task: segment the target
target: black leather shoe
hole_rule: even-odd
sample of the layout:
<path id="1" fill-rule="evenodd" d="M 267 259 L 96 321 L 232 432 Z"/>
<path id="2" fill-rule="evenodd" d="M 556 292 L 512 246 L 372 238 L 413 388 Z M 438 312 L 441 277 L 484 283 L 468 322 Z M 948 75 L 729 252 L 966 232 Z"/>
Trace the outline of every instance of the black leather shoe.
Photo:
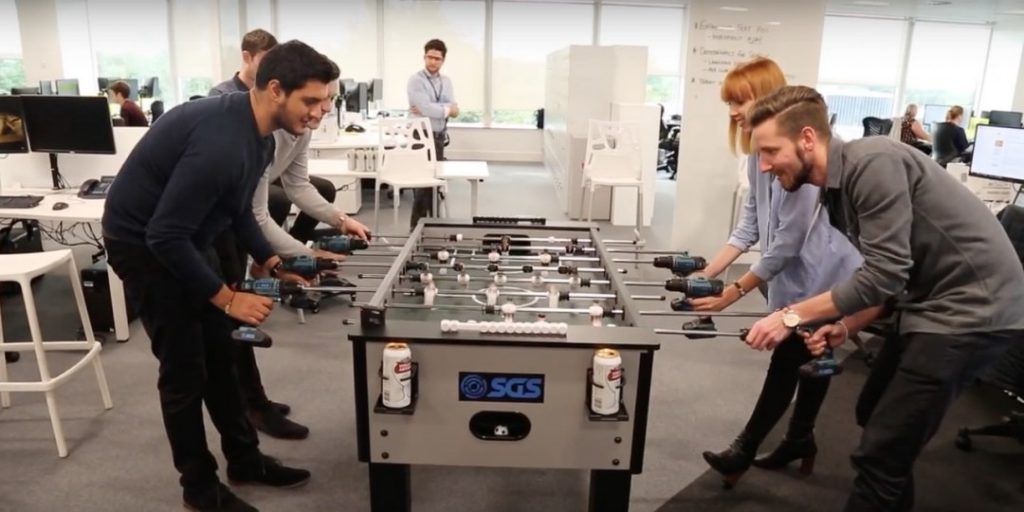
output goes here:
<path id="1" fill-rule="evenodd" d="M 250 420 L 256 429 L 272 437 L 279 439 L 299 440 L 307 438 L 309 434 L 308 428 L 285 417 L 276 407 L 271 406 L 258 409 L 250 410 L 248 414 Z"/>
<path id="2" fill-rule="evenodd" d="M 251 484 L 261 484 L 279 488 L 292 488 L 304 485 L 310 480 L 310 471 L 285 466 L 278 460 L 272 457 L 261 454 L 258 460 L 254 463 L 243 465 L 229 465 L 227 471 L 229 481 L 232 485 Z"/>
<path id="3" fill-rule="evenodd" d="M 12 363 L 16 362 L 20 360 L 20 353 L 16 352 L 4 352 L 5 361 L 8 363 Z"/>
<path id="4" fill-rule="evenodd" d="M 817 449 L 813 434 L 797 440 L 784 439 L 776 449 L 767 456 L 755 459 L 752 464 L 757 467 L 765 469 L 781 469 L 797 459 L 801 460 L 800 474 L 809 475 L 813 472 Z"/>
<path id="5" fill-rule="evenodd" d="M 731 490 L 749 468 L 754 458 L 754 450 L 746 447 L 747 442 L 745 437 L 742 433 L 728 449 L 717 453 L 709 451 L 702 452 L 703 457 L 710 467 L 722 475 L 724 488 Z"/>
<path id="6" fill-rule="evenodd" d="M 291 408 L 289 405 L 267 400 L 270 407 L 278 411 L 282 416 L 286 416 L 290 414 Z"/>
<path id="7" fill-rule="evenodd" d="M 211 512 L 258 512 L 258 510 L 236 496 L 231 492 L 229 488 L 218 482 L 217 487 L 206 493 L 194 496 L 184 495 L 183 498 L 185 508 L 192 511 Z"/>

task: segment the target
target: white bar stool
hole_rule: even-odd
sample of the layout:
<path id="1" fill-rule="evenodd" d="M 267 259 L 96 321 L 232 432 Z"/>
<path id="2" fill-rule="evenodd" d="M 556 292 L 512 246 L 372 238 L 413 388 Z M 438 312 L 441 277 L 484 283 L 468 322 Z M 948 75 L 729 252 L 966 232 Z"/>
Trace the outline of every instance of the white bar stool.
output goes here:
<path id="1" fill-rule="evenodd" d="M 0 352 L 13 351 L 35 351 L 40 377 L 39 381 L 9 382 L 5 358 L 0 357 L 0 408 L 10 408 L 10 392 L 45 392 L 46 399 L 59 457 L 63 458 L 68 454 L 63 431 L 56 403 L 55 390 L 90 363 L 95 371 L 105 409 L 113 407 L 105 375 L 99 355 L 102 347 L 95 338 L 86 308 L 81 284 L 71 251 L 66 249 L 37 253 L 0 255 L 0 281 L 16 282 L 20 285 L 32 338 L 31 342 L 5 343 L 0 320 Z M 31 283 L 32 279 L 64 265 L 68 271 L 85 335 L 86 341 L 43 341 Z M 68 369 L 56 376 L 51 376 L 46 355 L 46 351 L 82 351 L 86 354 Z"/>

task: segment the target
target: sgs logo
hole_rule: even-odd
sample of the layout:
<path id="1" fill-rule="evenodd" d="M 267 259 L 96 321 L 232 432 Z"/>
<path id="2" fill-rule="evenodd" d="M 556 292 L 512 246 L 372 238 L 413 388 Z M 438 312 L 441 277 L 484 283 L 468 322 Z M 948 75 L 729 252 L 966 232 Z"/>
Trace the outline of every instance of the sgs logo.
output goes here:
<path id="1" fill-rule="evenodd" d="M 544 375 L 536 374 L 506 374 L 475 372 L 460 372 L 459 383 L 459 401 L 525 402 L 532 403 L 542 403 L 544 392 Z"/>

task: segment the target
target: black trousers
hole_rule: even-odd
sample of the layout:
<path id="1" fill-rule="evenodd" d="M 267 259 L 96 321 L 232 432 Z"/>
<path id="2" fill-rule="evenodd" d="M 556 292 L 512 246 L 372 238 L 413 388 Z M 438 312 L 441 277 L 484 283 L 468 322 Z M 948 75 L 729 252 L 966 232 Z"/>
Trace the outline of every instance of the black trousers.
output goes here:
<path id="1" fill-rule="evenodd" d="M 269 186 L 268 210 L 273 221 L 279 225 L 283 224 L 289 214 L 292 204 L 278 179 Z M 314 231 L 320 221 L 300 211 L 289 232 L 291 236 L 304 243 L 314 238 Z M 330 203 L 334 203 L 337 191 L 333 183 L 324 178 L 316 176 L 309 176 L 310 181 L 324 199 Z"/>
<path id="2" fill-rule="evenodd" d="M 419 188 L 413 189 L 414 199 L 412 213 L 410 221 L 410 229 L 414 228 L 422 217 L 432 217 L 434 213 L 433 210 L 433 188 Z M 437 132 L 433 133 L 435 149 L 436 161 L 440 162 L 444 160 L 444 132 Z"/>
<path id="3" fill-rule="evenodd" d="M 139 316 L 151 342 L 152 351 L 159 362 L 158 388 L 163 419 L 175 466 L 181 475 L 180 482 L 187 494 L 198 494 L 217 486 L 217 463 L 207 446 L 202 409 L 204 402 L 211 418 L 221 437 L 221 448 L 229 465 L 254 463 L 259 455 L 257 434 L 244 414 L 236 370 L 236 346 L 229 338 L 234 326 L 230 318 L 210 304 L 207 298 L 198 296 L 165 268 L 146 247 L 105 239 L 109 265 L 123 281 L 127 291 L 139 299 Z M 219 266 L 211 250 L 208 256 L 212 268 Z"/>
<path id="4" fill-rule="evenodd" d="M 782 342 L 773 352 L 770 363 L 760 395 L 744 431 L 744 448 L 750 453 L 755 453 L 758 447 L 785 413 L 796 392 L 797 396 L 787 435 L 791 439 L 801 439 L 812 433 L 816 419 L 830 384 L 831 378 L 806 378 L 799 375 L 799 367 L 813 358 L 800 335 L 793 335 Z"/>
<path id="5" fill-rule="evenodd" d="M 853 490 L 845 506 L 845 511 L 899 511 L 912 510 L 914 501 L 913 464 L 925 445 L 934 435 L 951 403 L 967 385 L 1013 343 L 1019 342 L 1024 331 L 1002 332 L 959 335 L 927 334 L 888 335 L 875 361 L 858 401 L 856 410 L 857 420 L 864 429 L 860 444 L 851 457 L 852 463 L 857 472 Z"/>

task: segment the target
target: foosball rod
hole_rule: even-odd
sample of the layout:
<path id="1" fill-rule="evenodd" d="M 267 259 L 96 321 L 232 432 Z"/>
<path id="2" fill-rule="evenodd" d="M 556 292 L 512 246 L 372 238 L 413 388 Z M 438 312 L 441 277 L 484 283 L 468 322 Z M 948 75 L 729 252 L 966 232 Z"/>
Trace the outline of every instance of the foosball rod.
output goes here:
<path id="1" fill-rule="evenodd" d="M 649 310 L 645 311 L 641 310 L 638 315 L 645 316 L 670 316 L 693 317 L 717 317 L 748 318 L 760 318 L 770 314 L 765 312 L 758 313 L 756 312 L 723 312 L 701 311 L 682 311 L 660 310 Z"/>
<path id="2" fill-rule="evenodd" d="M 567 300 L 605 300 L 618 298 L 617 294 L 588 293 L 578 292 L 558 292 L 562 295 L 568 295 Z M 437 289 L 437 297 L 464 297 L 487 296 L 486 290 L 479 291 L 452 289 Z M 513 291 L 503 291 L 499 288 L 499 297 L 515 297 L 546 298 L 551 295 L 545 292 Z M 632 300 L 645 301 L 665 301 L 666 297 L 662 295 L 631 295 Z M 394 293 L 409 296 L 422 296 L 424 291 L 414 289 L 394 289 Z"/>
<path id="3" fill-rule="evenodd" d="M 569 279 L 551 279 L 543 278 L 539 284 L 571 284 Z M 433 281 L 458 281 L 458 277 L 453 275 L 432 275 Z M 382 279 L 387 276 L 383 274 L 365 273 L 367 274 L 358 274 L 356 278 L 363 279 Z M 528 283 L 535 284 L 532 278 L 508 278 L 506 282 L 513 283 Z M 612 284 L 607 280 L 590 280 L 590 284 L 600 286 Z M 413 279 L 407 275 L 400 275 L 398 280 L 403 281 L 420 282 L 419 280 Z M 482 276 L 477 279 L 484 279 Z"/>
<path id="4" fill-rule="evenodd" d="M 735 332 L 725 331 L 697 330 L 673 329 L 654 329 L 655 334 L 678 335 L 689 336 L 693 335 L 697 336 L 706 337 L 714 336 L 715 337 L 735 337 L 744 340 L 750 329 L 741 329 Z"/>
<path id="5" fill-rule="evenodd" d="M 513 262 L 543 262 L 542 255 L 532 256 L 516 256 L 500 255 L 500 261 Z M 576 256 L 559 256 L 556 258 L 560 261 L 589 262 L 599 262 L 602 260 L 596 257 Z M 489 252 L 486 256 L 483 254 L 469 256 L 469 261 L 490 261 Z M 458 255 L 452 257 L 457 259 Z"/>
<path id="6" fill-rule="evenodd" d="M 495 243 L 501 243 L 501 236 L 496 236 L 481 237 L 477 236 L 466 236 L 460 233 L 445 235 L 421 235 L 420 240 L 442 240 L 452 242 L 473 241 Z M 509 237 L 509 241 L 519 242 L 571 243 L 574 244 L 584 243 L 589 244 L 593 242 L 588 238 L 541 237 Z M 412 236 L 409 234 L 380 234 L 375 236 L 379 238 L 391 238 L 406 239 Z M 602 242 L 606 244 L 613 244 L 617 243 L 634 244 L 633 240 L 603 240 Z"/>
<path id="7" fill-rule="evenodd" d="M 484 306 L 458 305 L 431 305 L 399 303 L 391 303 L 387 305 L 388 308 L 409 309 L 440 310 L 456 310 L 477 311 L 489 313 L 489 309 L 493 311 L 493 314 L 501 314 L 501 310 L 500 306 L 494 306 L 490 307 Z M 569 314 L 578 315 L 585 314 L 589 315 L 591 311 L 587 308 L 554 308 L 532 307 L 516 307 L 516 313 L 520 312 L 550 314 Z M 620 309 L 605 310 L 605 315 L 615 315 L 620 316 L 624 314 L 624 311 Z"/>
<path id="8" fill-rule="evenodd" d="M 422 250 L 461 249 L 465 249 L 487 253 L 492 248 L 478 245 L 466 245 L 468 244 L 442 246 L 436 245 L 420 244 L 417 248 Z M 567 247 L 551 246 L 524 246 L 520 247 L 512 246 L 509 251 L 541 252 L 564 253 L 570 252 Z M 586 253 L 592 253 L 596 252 L 596 248 L 586 247 L 578 247 L 573 250 L 574 252 L 579 251 Z"/>

